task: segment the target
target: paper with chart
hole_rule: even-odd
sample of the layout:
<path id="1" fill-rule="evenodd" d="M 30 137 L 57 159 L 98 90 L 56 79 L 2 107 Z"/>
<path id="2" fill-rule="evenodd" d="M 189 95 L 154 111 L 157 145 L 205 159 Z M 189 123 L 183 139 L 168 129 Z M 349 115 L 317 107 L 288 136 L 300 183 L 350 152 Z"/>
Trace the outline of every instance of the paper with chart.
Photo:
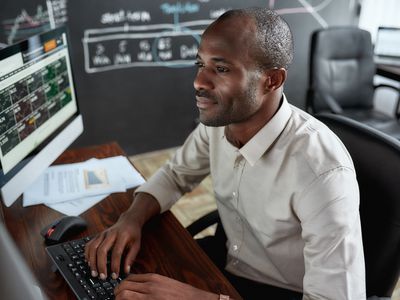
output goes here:
<path id="1" fill-rule="evenodd" d="M 45 173 L 24 193 L 23 200 L 23 205 L 26 206 L 44 203 L 50 205 L 61 203 L 65 206 L 80 206 L 79 201 L 84 206 L 94 201 L 96 203 L 111 193 L 118 192 L 124 192 L 129 188 L 136 187 L 144 182 L 143 177 L 135 170 L 126 157 L 119 156 L 102 159 L 92 159 L 85 162 L 79 163 L 60 165 L 49 167 Z M 65 204 L 67 201 L 77 201 L 74 203 Z M 82 199 L 89 199 L 86 203 L 82 203 Z M 62 209 L 62 204 L 57 206 Z"/>

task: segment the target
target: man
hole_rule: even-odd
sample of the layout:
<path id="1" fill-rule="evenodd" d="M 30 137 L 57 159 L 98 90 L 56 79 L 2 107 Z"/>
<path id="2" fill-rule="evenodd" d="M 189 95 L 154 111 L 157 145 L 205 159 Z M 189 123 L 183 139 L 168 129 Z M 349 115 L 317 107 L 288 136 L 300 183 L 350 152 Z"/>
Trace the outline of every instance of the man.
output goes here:
<path id="1" fill-rule="evenodd" d="M 338 138 L 325 126 L 309 115 L 289 104 L 283 93 L 283 87 L 293 55 L 293 44 L 290 30 L 286 22 L 274 12 L 261 8 L 228 11 L 209 26 L 203 34 L 197 57 L 198 71 L 194 83 L 201 124 L 194 131 L 170 161 L 136 191 L 133 204 L 113 226 L 99 235 L 88 244 L 85 253 L 93 275 L 102 278 L 118 276 L 121 254 L 127 249 L 124 267 L 128 273 L 139 250 L 142 226 L 151 217 L 167 210 L 185 193 L 191 190 L 209 173 L 212 177 L 217 204 L 223 227 L 217 230 L 226 233 L 227 241 L 203 245 L 213 258 L 216 250 L 224 253 L 222 269 L 245 299 L 258 299 L 256 291 L 262 293 L 261 299 L 365 299 L 365 275 L 359 213 L 359 192 L 354 169 L 350 156 Z M 117 299 L 220 299 L 216 295 L 160 275 L 152 274 L 132 274 L 115 289 Z M 106 254 L 112 250 L 111 274 L 106 274 Z M 216 238 L 225 235 L 218 233 Z"/>

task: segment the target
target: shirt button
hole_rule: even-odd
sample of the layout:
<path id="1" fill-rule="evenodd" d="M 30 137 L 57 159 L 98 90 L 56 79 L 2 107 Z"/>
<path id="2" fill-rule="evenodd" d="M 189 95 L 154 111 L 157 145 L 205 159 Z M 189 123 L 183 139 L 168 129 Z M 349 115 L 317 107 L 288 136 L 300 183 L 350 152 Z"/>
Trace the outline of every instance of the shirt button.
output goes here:
<path id="1" fill-rule="evenodd" d="M 238 251 L 238 247 L 239 249 L 238 244 L 237 246 L 236 244 L 232 246 L 234 251 Z"/>
<path id="2" fill-rule="evenodd" d="M 232 264 L 235 266 L 239 263 L 239 260 L 233 260 Z"/>
<path id="3" fill-rule="evenodd" d="M 234 192 L 232 193 L 233 197 L 236 197 L 236 192 Z"/>

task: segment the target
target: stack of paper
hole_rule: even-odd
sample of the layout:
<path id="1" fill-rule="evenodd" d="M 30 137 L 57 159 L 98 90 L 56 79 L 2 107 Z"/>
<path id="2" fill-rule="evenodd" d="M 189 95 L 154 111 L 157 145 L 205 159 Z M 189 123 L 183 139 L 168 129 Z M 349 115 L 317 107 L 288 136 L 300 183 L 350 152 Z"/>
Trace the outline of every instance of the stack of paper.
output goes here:
<path id="1" fill-rule="evenodd" d="M 117 156 L 103 159 L 91 159 L 85 162 L 52 166 L 48 168 L 44 174 L 23 194 L 23 205 L 26 206 L 44 203 L 49 207 L 67 215 L 78 215 L 106 197 L 111 193 L 116 192 L 125 192 L 128 188 L 132 188 L 141 184 L 145 181 L 143 178 L 132 165 L 126 157 L 122 156 Z"/>

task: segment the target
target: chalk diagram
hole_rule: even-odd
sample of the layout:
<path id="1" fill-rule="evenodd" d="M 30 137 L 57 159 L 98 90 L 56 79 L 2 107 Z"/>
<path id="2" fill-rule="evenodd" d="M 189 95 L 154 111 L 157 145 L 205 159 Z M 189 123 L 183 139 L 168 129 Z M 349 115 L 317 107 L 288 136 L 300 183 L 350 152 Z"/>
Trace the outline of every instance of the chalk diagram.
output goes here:
<path id="1" fill-rule="evenodd" d="M 201 35 L 207 26 L 223 13 L 230 8 L 220 8 L 210 13 L 210 19 L 197 20 L 180 23 L 179 18 L 181 14 L 194 14 L 200 12 L 200 4 L 187 2 L 183 4 L 179 2 L 175 4 L 161 4 L 160 8 L 163 14 L 171 16 L 175 22 L 171 23 L 140 25 L 129 25 L 129 21 L 151 22 L 151 16 L 149 12 L 133 12 L 121 10 L 116 13 L 106 13 L 102 15 L 102 24 L 125 23 L 120 26 L 84 30 L 84 36 L 82 40 L 84 53 L 85 71 L 89 73 L 94 73 L 114 70 L 123 68 L 142 67 L 165 67 L 176 68 L 193 66 L 196 56 Z M 308 13 L 323 27 L 328 27 L 327 23 L 319 12 L 329 5 L 334 0 L 322 0 L 316 4 L 312 4 L 306 0 L 296 0 L 300 6 L 287 8 L 277 8 L 279 1 L 269 0 L 268 4 L 269 8 L 273 9 L 282 15 Z M 354 0 L 349 0 L 349 6 L 352 7 Z"/>
<path id="2" fill-rule="evenodd" d="M 87 73 L 93 73 L 131 67 L 149 67 L 153 66 L 180 67 L 192 66 L 197 53 L 200 37 L 204 30 L 213 20 L 198 20 L 186 22 L 179 22 L 179 16 L 183 14 L 191 14 L 199 12 L 200 4 L 188 3 L 162 4 L 159 9 L 166 15 L 171 15 L 174 20 L 173 24 L 167 24 L 130 25 L 126 22 L 123 26 L 110 27 L 99 29 L 88 29 L 84 31 L 83 43 L 85 62 L 85 69 Z M 108 23 L 126 21 L 139 21 L 143 23 L 151 21 L 151 14 L 145 11 L 137 11 L 133 12 L 121 10 L 112 14 L 107 13 L 102 15 L 102 23 Z"/>

